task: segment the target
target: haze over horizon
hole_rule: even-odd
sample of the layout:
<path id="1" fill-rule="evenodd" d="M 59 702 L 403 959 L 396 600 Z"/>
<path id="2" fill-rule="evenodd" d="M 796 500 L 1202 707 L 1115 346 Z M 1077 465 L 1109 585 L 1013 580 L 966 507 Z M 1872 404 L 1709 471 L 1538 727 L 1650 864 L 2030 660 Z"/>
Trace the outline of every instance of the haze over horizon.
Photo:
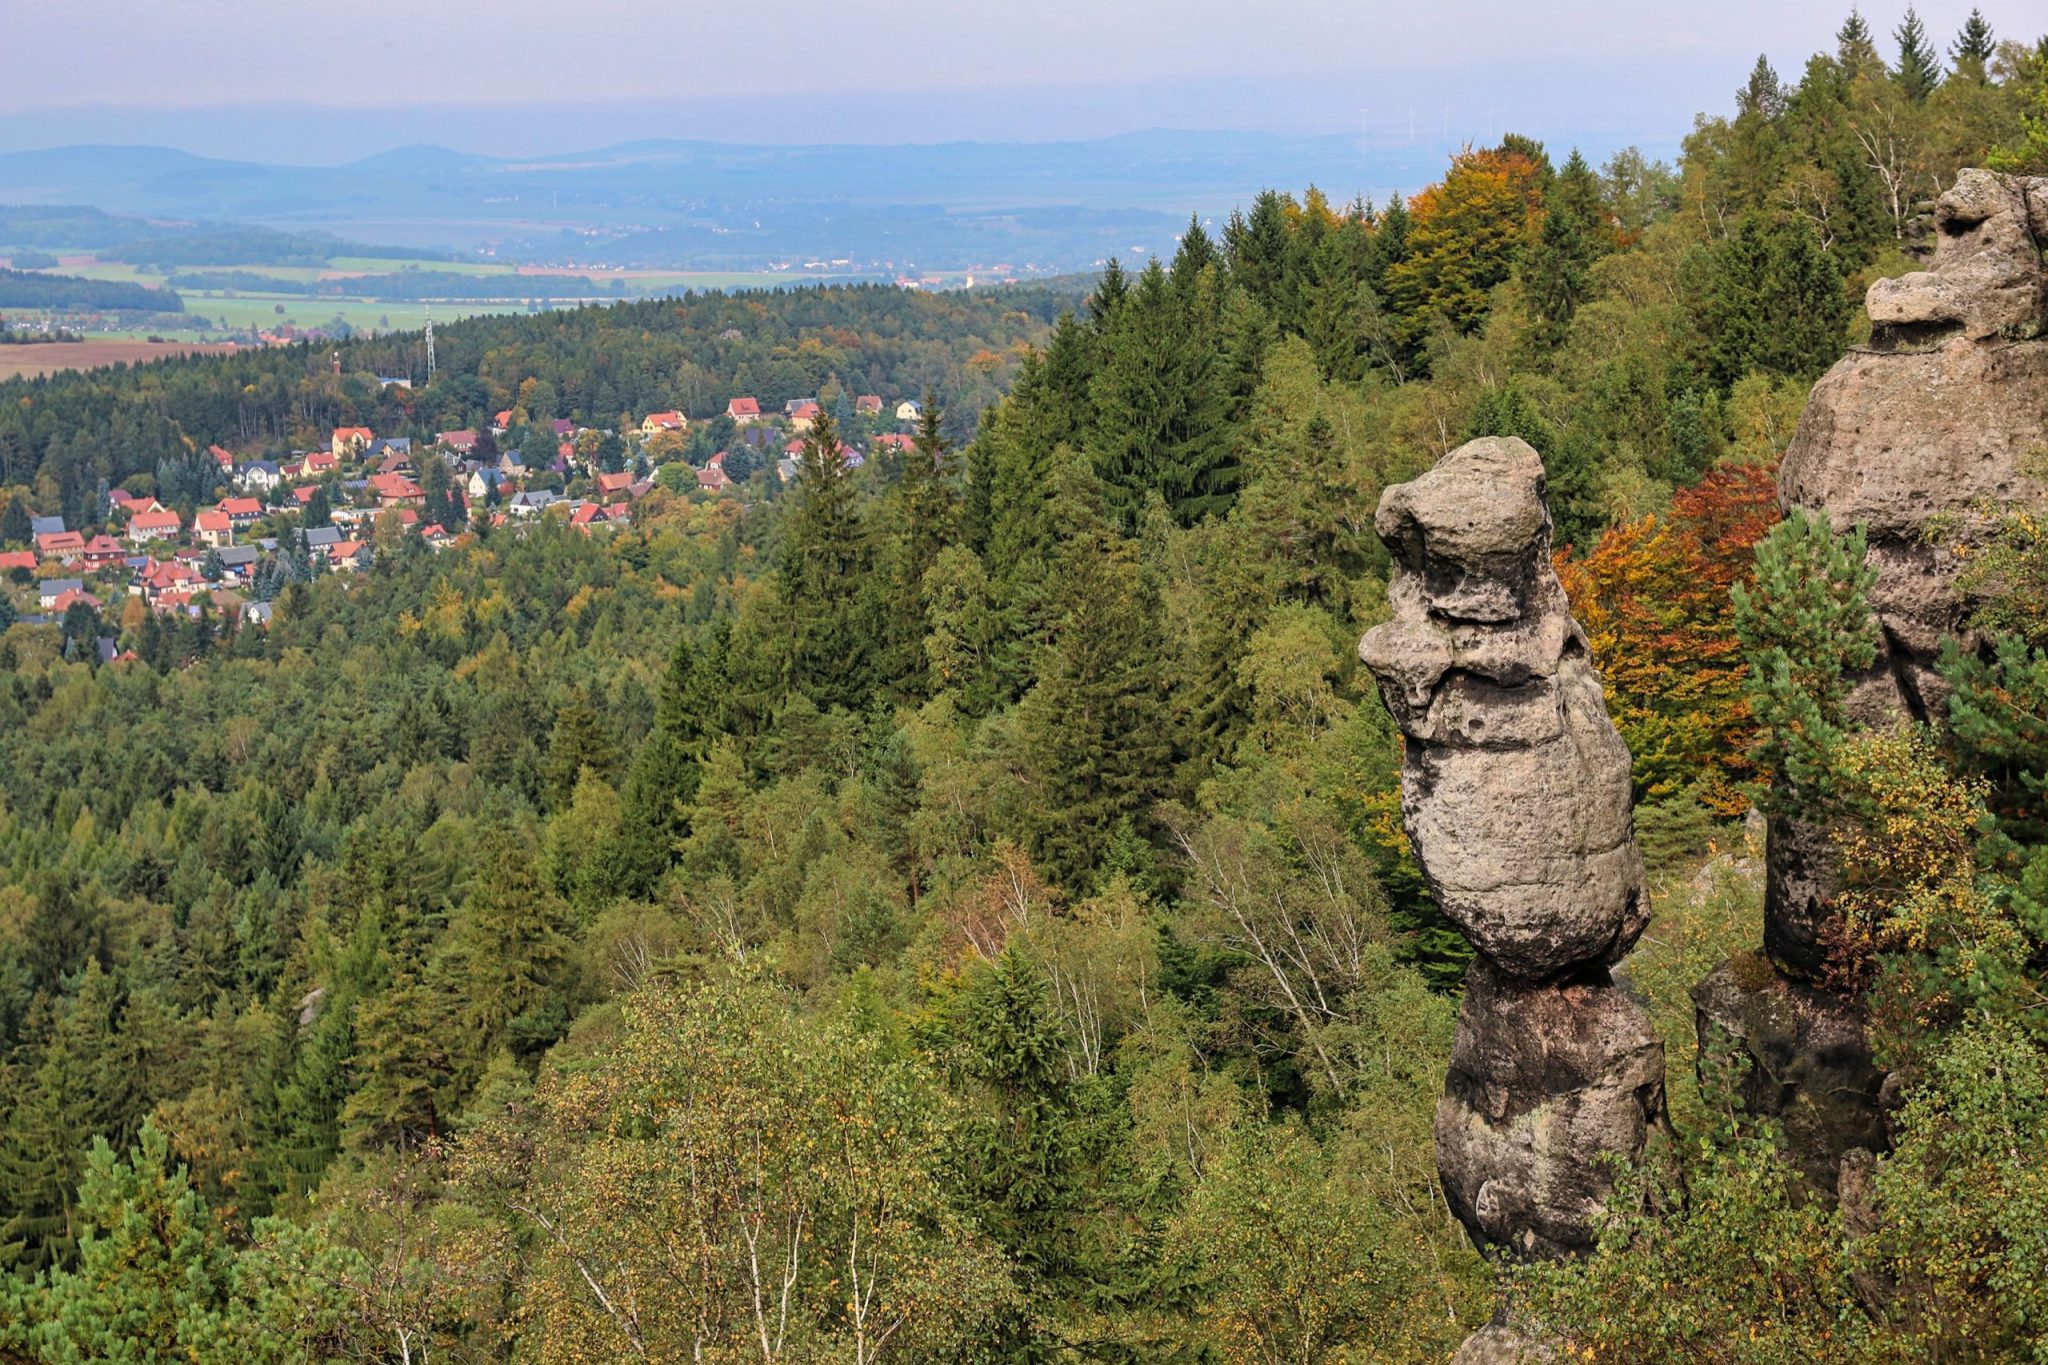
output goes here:
<path id="1" fill-rule="evenodd" d="M 1846 6 L 1730 0 L 1707 26 L 1679 0 L 1576 5 L 1567 13 L 1495 0 L 1434 7 L 1314 2 L 1274 15 L 1216 3 L 1139 0 L 1112 9 L 1068 0 L 1037 5 L 1026 28 L 934 0 L 864 0 L 847 7 L 806 0 L 765 0 L 739 11 L 682 15 L 646 0 L 593 0 L 577 9 L 574 37 L 563 39 L 560 9 L 541 0 L 457 0 L 433 6 L 373 0 L 330 11 L 243 0 L 174 0 L 140 13 L 114 0 L 14 0 L 0 73 L 0 152 L 92 142 L 167 145 L 204 155 L 325 166 L 416 143 L 498 156 L 559 154 L 643 137 L 774 144 L 1067 140 L 1162 128 L 1358 135 L 1363 147 L 1488 140 L 1507 128 L 1599 153 L 1632 144 L 1669 157 L 1699 111 L 1720 109 L 1759 50 L 1792 80 L 1811 51 L 1828 46 Z M 1972 7 L 1968 0 L 1931 0 L 1919 8 L 1930 32 L 1945 42 Z M 2003 36 L 2026 30 L 2025 4 L 1995 0 L 1980 7 Z M 1866 17 L 1884 42 L 1899 16 L 1874 6 Z"/>

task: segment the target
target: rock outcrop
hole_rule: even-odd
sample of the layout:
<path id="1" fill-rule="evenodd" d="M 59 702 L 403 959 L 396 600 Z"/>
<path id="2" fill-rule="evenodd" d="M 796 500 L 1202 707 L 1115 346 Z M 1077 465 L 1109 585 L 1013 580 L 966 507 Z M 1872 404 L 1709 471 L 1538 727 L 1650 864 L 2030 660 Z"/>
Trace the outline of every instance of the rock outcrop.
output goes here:
<path id="1" fill-rule="evenodd" d="M 1635 1157 L 1663 1107 L 1663 1054 L 1642 1007 L 1608 972 L 1640 935 L 1648 919 L 1642 862 L 1633 837 L 1629 754 L 1606 714 L 1601 685 L 1553 570 L 1542 466 L 1536 451 L 1517 439 L 1485 438 L 1460 447 L 1419 478 L 1384 494 L 1375 525 L 1395 556 L 1391 620 L 1368 633 L 1360 649 L 1404 735 L 1403 815 L 1416 855 L 1438 903 L 1480 952 L 1467 977 L 1450 1074 L 1435 1126 L 1439 1167 L 1450 1204 L 1476 1242 L 1525 1254 L 1558 1254 L 1590 1247 L 1612 1174 L 1595 1159 L 1609 1151 Z"/>
<path id="2" fill-rule="evenodd" d="M 1960 570 L 2011 506 L 2048 493 L 2048 265 L 2048 180 L 1966 169 L 1936 204 L 1936 249 L 1930 269 L 1874 284 L 1866 297 L 1873 339 L 1838 362 L 1814 387 L 1780 470 L 1780 503 L 1787 510 L 1825 511 L 1836 529 L 1864 526 L 1875 583 L 1869 601 L 1882 635 L 1878 659 L 1854 684 L 1847 708 L 1851 720 L 1872 727 L 1905 718 L 1940 721 L 1947 692 L 1934 666 L 1947 640 L 1975 649 Z M 1861 1007 L 1813 987 L 1827 975 L 1826 927 L 1833 915 L 1840 873 L 1829 828 L 1794 816 L 1772 821 L 1766 857 L 1764 962 L 1722 966 L 1695 991 L 1703 1042 L 1703 1075 L 1737 1054 L 1748 1060 L 1740 1095 L 1753 1110 L 1784 1120 L 1790 1153 L 1819 1193 L 1836 1191 L 1844 1158 L 1884 1145 L 1879 1072 L 1870 1058 Z"/>

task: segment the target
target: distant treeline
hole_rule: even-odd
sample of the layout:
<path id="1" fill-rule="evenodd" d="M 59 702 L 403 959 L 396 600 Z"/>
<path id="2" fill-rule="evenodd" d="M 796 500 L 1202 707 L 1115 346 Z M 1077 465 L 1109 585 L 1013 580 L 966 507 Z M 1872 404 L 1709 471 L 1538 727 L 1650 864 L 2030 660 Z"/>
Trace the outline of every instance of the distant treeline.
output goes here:
<path id="1" fill-rule="evenodd" d="M 49 310 L 115 310 L 159 313 L 184 311 L 182 297 L 170 288 L 155 289 L 128 282 L 105 281 L 0 268 L 0 308 L 25 308 Z"/>
<path id="2" fill-rule="evenodd" d="M 637 297 L 652 291 L 627 287 L 631 282 L 598 281 L 580 276 L 473 275 L 453 272 L 412 270 L 309 281 L 282 279 L 242 269 L 181 272 L 169 278 L 173 286 L 195 291 L 233 291 L 297 296 L 365 298 L 380 301 L 618 298 L 622 296 Z"/>
<path id="3" fill-rule="evenodd" d="M 165 223 L 112 215 L 91 207 L 0 205 L 0 245 L 23 248 L 73 248 L 94 250 L 103 257 L 163 268 L 248 265 L 324 265 L 337 256 L 385 260 L 454 260 L 454 255 L 427 250 L 350 242 L 319 233 L 291 233 L 256 226 L 210 223 Z"/>

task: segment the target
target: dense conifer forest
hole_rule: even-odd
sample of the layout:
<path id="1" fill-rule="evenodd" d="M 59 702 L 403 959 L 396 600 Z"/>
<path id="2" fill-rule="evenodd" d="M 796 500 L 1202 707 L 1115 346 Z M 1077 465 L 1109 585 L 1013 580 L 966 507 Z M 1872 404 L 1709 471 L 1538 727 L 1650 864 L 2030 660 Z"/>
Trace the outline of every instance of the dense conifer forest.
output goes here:
<path id="1" fill-rule="evenodd" d="M 1859 642 L 1793 613 L 1816 582 L 1854 599 L 1854 558 L 1825 527 L 1778 520 L 1772 473 L 1813 380 L 1865 333 L 1862 290 L 1925 255 L 1926 205 L 1966 165 L 2048 172 L 2048 43 L 1876 35 L 1856 17 L 1790 77 L 1759 61 L 1726 116 L 1702 117 L 1676 167 L 1508 139 L 1455 157 L 1437 185 L 1384 206 L 1270 192 L 1212 231 L 1192 222 L 1171 260 L 1111 265 L 1081 298 L 1035 289 L 934 296 L 874 287 L 664 300 L 445 326 L 429 385 L 417 337 L 378 338 L 0 384 L 0 531 L 29 512 L 91 525 L 107 485 L 201 500 L 215 443 L 252 455 L 323 442 L 337 424 L 426 439 L 509 408 L 606 427 L 655 408 L 716 414 L 730 395 L 933 394 L 912 446 L 850 465 L 828 404 L 786 489 L 764 468 L 734 494 L 649 495 L 630 528 L 592 537 L 544 520 L 286 587 L 268 629 L 199 617 L 152 641 L 140 663 L 99 665 L 69 623 L 14 624 L 0 642 L 0 1360 L 1442 1361 L 1510 1289 L 1594 1360 L 2048 1359 L 2048 1030 L 2040 786 L 2048 777 L 2048 572 L 2036 519 L 2021 514 L 1981 568 L 1987 654 L 1952 656 L 1953 721 L 1849 741 L 1831 685 Z M 1397 735 L 1355 652 L 1388 607 L 1377 498 L 1472 435 L 1520 435 L 1543 455 L 1561 570 L 1630 750 L 1658 917 L 1631 967 L 1675 1058 L 1690 1057 L 1693 980 L 1757 934 L 1760 876 L 1741 821 L 1754 801 L 1822 791 L 1867 828 L 1856 957 L 1908 1074 L 1882 1237 L 1851 1242 L 1839 1214 L 1802 1198 L 1763 1127 L 1674 1062 L 1669 1140 L 1621 1192 L 1602 1254 L 1571 1265 L 1494 1265 L 1472 1251 L 1439 1191 L 1430 1137 L 1467 952 L 1430 902 L 1400 826 Z"/>

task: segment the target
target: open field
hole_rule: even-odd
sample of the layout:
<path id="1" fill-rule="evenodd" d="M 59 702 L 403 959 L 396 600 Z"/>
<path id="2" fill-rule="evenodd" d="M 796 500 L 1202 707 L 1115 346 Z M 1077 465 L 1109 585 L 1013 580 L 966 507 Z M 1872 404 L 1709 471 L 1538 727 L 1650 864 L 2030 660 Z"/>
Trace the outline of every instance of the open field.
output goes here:
<path id="1" fill-rule="evenodd" d="M 0 379 L 47 374 L 61 370 L 93 368 L 117 363 L 142 361 L 189 353 L 214 353 L 234 349 L 230 346 L 119 340 L 88 340 L 80 342 L 60 342 L 26 345 L 0 345 Z"/>

